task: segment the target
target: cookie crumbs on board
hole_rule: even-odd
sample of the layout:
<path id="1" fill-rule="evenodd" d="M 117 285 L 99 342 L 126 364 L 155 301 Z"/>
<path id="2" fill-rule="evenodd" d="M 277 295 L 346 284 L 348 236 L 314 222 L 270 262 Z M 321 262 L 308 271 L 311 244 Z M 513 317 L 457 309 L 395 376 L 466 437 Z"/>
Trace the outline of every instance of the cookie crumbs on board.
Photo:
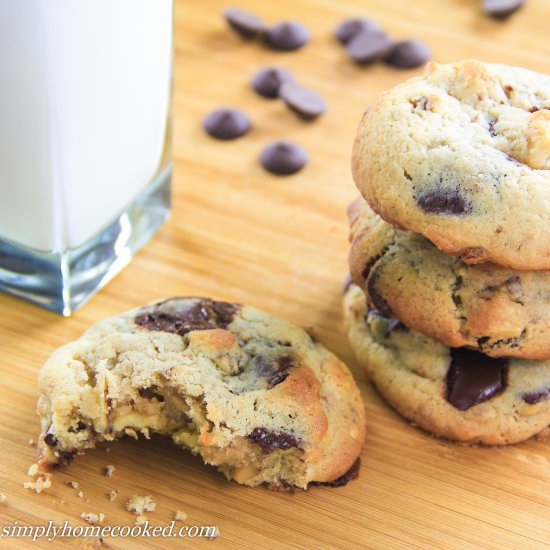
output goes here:
<path id="1" fill-rule="evenodd" d="M 91 525 L 96 525 L 101 523 L 104 521 L 105 515 L 102 513 L 97 514 L 93 513 L 88 513 L 82 512 L 80 516 L 86 522 Z"/>
<path id="2" fill-rule="evenodd" d="M 47 488 L 51 487 L 51 474 L 46 473 L 41 475 L 35 480 L 23 483 L 23 487 L 27 489 L 33 489 L 36 493 L 40 493 Z"/>
<path id="3" fill-rule="evenodd" d="M 188 515 L 184 512 L 180 510 L 177 510 L 175 514 L 174 519 L 176 521 L 185 521 L 188 517 Z"/>
<path id="4" fill-rule="evenodd" d="M 109 501 L 113 501 L 118 497 L 119 491 L 117 490 L 113 490 L 108 493 L 108 495 Z"/>
<path id="5" fill-rule="evenodd" d="M 112 465 L 108 465 L 104 467 L 103 471 L 104 475 L 111 477 L 113 474 L 115 470 L 115 467 Z"/>
<path id="6" fill-rule="evenodd" d="M 137 515 L 141 515 L 145 512 L 149 512 L 154 511 L 156 507 L 156 503 L 153 499 L 151 495 L 141 496 L 137 495 L 133 495 L 126 503 L 126 510 L 133 512 Z"/>

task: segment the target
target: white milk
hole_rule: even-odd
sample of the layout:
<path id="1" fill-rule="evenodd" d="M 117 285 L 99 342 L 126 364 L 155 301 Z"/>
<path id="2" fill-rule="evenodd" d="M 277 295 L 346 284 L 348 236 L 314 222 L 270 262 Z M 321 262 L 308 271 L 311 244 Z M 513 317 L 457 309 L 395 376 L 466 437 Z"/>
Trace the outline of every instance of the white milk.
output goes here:
<path id="1" fill-rule="evenodd" d="M 172 0 L 8 0 L 0 3 L 0 237 L 30 248 L 44 251 L 78 247 L 103 228 L 144 189 L 156 173 L 164 144 L 171 81 Z"/>

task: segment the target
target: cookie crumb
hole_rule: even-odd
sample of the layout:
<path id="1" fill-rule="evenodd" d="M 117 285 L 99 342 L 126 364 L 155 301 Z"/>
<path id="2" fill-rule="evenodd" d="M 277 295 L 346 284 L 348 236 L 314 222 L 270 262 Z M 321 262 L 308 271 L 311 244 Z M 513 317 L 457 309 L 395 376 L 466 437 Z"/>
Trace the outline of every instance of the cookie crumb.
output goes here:
<path id="1" fill-rule="evenodd" d="M 78 490 L 79 486 L 78 482 L 73 481 L 69 481 L 68 480 L 67 485 L 76 490 L 77 488 Z"/>
<path id="2" fill-rule="evenodd" d="M 0 503 L 3 503 L 7 501 L 7 497 L 4 494 L 0 493 Z"/>
<path id="3" fill-rule="evenodd" d="M 84 493 L 81 491 L 80 490 L 77 494 L 77 495 L 79 498 L 83 498 L 84 497 Z"/>
<path id="4" fill-rule="evenodd" d="M 180 510 L 177 510 L 175 514 L 174 519 L 176 521 L 184 521 L 187 519 L 188 515 L 184 512 Z"/>
<path id="5" fill-rule="evenodd" d="M 33 463 L 29 468 L 27 473 L 29 476 L 33 476 L 37 474 L 39 468 L 37 463 Z"/>
<path id="6" fill-rule="evenodd" d="M 47 488 L 51 487 L 51 474 L 43 474 L 36 479 L 36 480 L 23 483 L 23 487 L 27 489 L 33 489 L 36 493 L 40 493 Z"/>
<path id="7" fill-rule="evenodd" d="M 137 515 L 141 515 L 145 512 L 150 512 L 155 510 L 156 504 L 153 499 L 151 495 L 141 496 L 137 495 L 133 495 L 126 503 L 126 510 L 133 512 Z"/>
<path id="8" fill-rule="evenodd" d="M 88 513 L 82 512 L 80 516 L 86 522 L 91 525 L 95 525 L 99 524 L 103 522 L 105 517 L 103 513 L 96 514 L 94 513 Z"/>
<path id="9" fill-rule="evenodd" d="M 30 438 L 28 441 L 29 446 L 34 446 L 35 444 L 35 443 L 34 439 Z"/>
<path id="10" fill-rule="evenodd" d="M 104 475 L 111 477 L 113 474 L 115 470 L 115 467 L 112 465 L 108 465 L 104 467 L 103 471 Z"/>
<path id="11" fill-rule="evenodd" d="M 118 496 L 119 492 L 118 490 L 113 490 L 108 493 L 108 497 L 111 502 L 115 500 Z"/>
<path id="12" fill-rule="evenodd" d="M 144 515 L 138 515 L 136 518 L 135 523 L 136 525 L 140 525 L 146 522 L 147 521 L 147 517 Z"/>
<path id="13" fill-rule="evenodd" d="M 110 447 L 107 447 L 104 449 L 105 453 L 109 453 L 111 451 Z"/>

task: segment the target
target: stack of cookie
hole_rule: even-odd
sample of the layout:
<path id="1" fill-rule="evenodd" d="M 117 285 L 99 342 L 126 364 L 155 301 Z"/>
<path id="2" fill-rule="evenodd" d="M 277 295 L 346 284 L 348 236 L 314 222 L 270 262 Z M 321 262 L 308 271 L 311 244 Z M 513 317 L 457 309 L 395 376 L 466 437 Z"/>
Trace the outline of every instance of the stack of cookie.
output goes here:
<path id="1" fill-rule="evenodd" d="M 452 65 L 429 64 L 425 75 L 407 81 L 383 95 L 365 114 L 359 127 L 353 153 L 354 178 L 362 196 L 349 207 L 352 245 L 350 255 L 351 284 L 346 290 L 344 305 L 348 335 L 359 361 L 384 398 L 403 416 L 436 435 L 463 442 L 499 445 L 550 435 L 550 169 L 550 77 L 518 68 L 467 61 Z"/>

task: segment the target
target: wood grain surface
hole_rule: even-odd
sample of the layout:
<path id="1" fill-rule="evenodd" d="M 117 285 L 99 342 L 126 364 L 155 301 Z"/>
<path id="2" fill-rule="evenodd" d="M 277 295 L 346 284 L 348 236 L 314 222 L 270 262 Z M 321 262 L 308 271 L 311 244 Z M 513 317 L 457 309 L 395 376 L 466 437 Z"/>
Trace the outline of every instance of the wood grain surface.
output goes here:
<path id="1" fill-rule="evenodd" d="M 135 517 L 124 509 L 124 501 L 133 494 L 152 494 L 159 507 L 148 516 L 152 523 L 166 525 L 178 508 L 188 514 L 187 524 L 216 525 L 221 533 L 215 541 L 196 539 L 105 539 L 105 548 L 227 548 L 231 549 L 428 548 L 532 549 L 550 547 L 550 446 L 534 440 L 508 448 L 469 448 L 438 440 L 407 424 L 383 403 L 358 371 L 342 329 L 341 290 L 346 271 L 347 235 L 345 205 L 357 195 L 350 174 L 350 148 L 359 116 L 379 92 L 420 71 L 395 70 L 380 64 L 361 68 L 353 65 L 332 37 L 333 26 L 344 16 L 367 14 L 398 38 L 416 36 L 430 43 L 435 60 L 446 62 L 472 57 L 548 71 L 550 1 L 532 0 L 516 16 L 501 24 L 483 16 L 475 0 L 280 0 L 276 2 L 239 0 L 239 5 L 259 12 L 270 22 L 293 17 L 310 26 L 312 42 L 296 53 L 278 53 L 239 38 L 228 30 L 220 14 L 225 3 L 215 0 L 177 0 L 175 14 L 175 168 L 173 217 L 127 268 L 69 320 L 3 294 L 0 298 L 0 461 L 1 491 L 8 499 L 0 505 L 1 525 L 70 521 L 81 526 L 80 512 L 103 512 L 109 525 L 132 525 Z M 21 488 L 35 453 L 28 441 L 38 435 L 36 374 L 49 354 L 99 319 L 159 297 L 184 294 L 209 296 L 248 303 L 313 329 L 318 338 L 354 368 L 368 409 L 369 432 L 359 479 L 340 489 L 319 488 L 287 494 L 238 486 L 166 440 L 121 441 L 112 445 L 109 455 L 101 448 L 78 457 L 69 469 L 55 473 L 52 488 L 38 495 Z M 303 84 L 319 90 L 329 102 L 329 112 L 314 123 L 302 122 L 279 101 L 268 101 L 252 93 L 248 83 L 253 71 L 272 62 L 292 69 Z M 312 161 L 300 175 L 284 178 L 270 176 L 256 162 L 263 145 L 276 138 L 292 138 L 308 149 Z M 245 108 L 253 122 L 253 131 L 242 139 L 228 143 L 214 141 L 201 131 L 201 117 L 208 111 L 223 104 Z M 94 547 L 99 541 L 60 538 L 53 543 L 37 542 L 32 547 Z M 0 548 L 29 548 L 30 541 L 1 539 Z M 117 467 L 112 478 L 101 475 L 106 463 Z M 109 503 L 106 495 L 112 488 L 121 491 L 118 500 Z M 84 497 L 66 485 L 69 480 L 78 481 Z"/>

